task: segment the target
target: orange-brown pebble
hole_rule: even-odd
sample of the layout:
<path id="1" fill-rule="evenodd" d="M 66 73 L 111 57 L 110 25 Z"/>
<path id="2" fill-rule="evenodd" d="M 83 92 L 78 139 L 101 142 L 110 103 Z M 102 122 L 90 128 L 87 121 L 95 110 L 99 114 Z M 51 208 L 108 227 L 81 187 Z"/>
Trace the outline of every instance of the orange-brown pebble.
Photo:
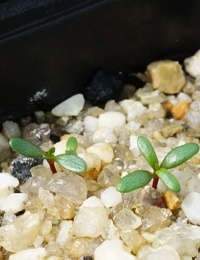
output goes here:
<path id="1" fill-rule="evenodd" d="M 173 106 L 171 102 L 167 101 L 165 102 L 163 102 L 162 105 L 165 111 L 170 112 L 172 110 Z"/>
<path id="2" fill-rule="evenodd" d="M 173 109 L 172 107 L 171 112 L 174 118 L 177 119 L 182 119 L 185 114 L 187 110 L 190 106 L 191 105 L 187 102 L 184 101 L 180 102 L 173 106 Z"/>
<path id="3" fill-rule="evenodd" d="M 180 201 L 176 194 L 175 194 L 170 191 L 165 191 L 167 192 L 164 192 L 163 196 L 168 209 L 172 211 L 180 208 Z"/>

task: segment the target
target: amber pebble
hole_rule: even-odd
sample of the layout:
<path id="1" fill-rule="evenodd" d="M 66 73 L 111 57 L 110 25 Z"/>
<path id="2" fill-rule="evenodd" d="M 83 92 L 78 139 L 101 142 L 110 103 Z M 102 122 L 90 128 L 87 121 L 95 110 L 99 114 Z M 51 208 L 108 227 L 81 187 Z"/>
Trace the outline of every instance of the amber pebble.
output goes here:
<path id="1" fill-rule="evenodd" d="M 171 111 L 172 114 L 174 118 L 178 119 L 182 119 L 185 114 L 187 110 L 190 106 L 191 105 L 187 102 L 184 101 L 180 102 L 173 106 L 173 107 Z"/>

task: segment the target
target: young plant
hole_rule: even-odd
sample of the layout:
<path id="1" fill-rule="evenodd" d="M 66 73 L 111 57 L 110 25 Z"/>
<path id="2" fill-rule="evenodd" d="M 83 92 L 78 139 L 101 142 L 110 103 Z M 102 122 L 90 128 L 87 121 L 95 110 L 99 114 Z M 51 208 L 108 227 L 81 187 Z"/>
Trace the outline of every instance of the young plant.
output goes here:
<path id="1" fill-rule="evenodd" d="M 153 147 L 148 139 L 143 136 L 139 136 L 137 142 L 138 147 L 140 151 L 146 160 L 153 170 L 152 174 L 150 171 L 143 170 L 139 170 L 135 171 L 120 179 L 120 180 L 117 186 L 117 190 L 122 193 L 126 193 L 142 187 L 148 184 L 153 177 L 153 182 L 152 187 L 156 189 L 159 179 L 165 184 L 167 188 L 175 192 L 179 192 L 181 189 L 180 184 L 173 174 L 167 170 L 176 167 L 182 164 L 188 160 L 193 156 L 198 153 L 199 149 L 199 145 L 192 143 L 188 143 L 177 147 L 173 149 L 168 153 L 160 164 L 159 164 L 157 156 Z"/>
<path id="2" fill-rule="evenodd" d="M 84 172 L 87 170 L 87 166 L 85 161 L 82 158 L 78 157 L 76 151 L 78 146 L 77 141 L 75 137 L 70 137 L 67 142 L 66 145 L 66 150 L 64 154 L 54 155 L 55 149 L 55 147 L 51 147 L 48 151 L 48 152 L 43 151 L 41 148 L 36 146 L 28 141 L 25 140 L 21 138 L 12 138 L 9 142 L 10 145 L 13 150 L 18 153 L 26 157 L 33 158 L 43 158 L 47 160 L 48 161 L 53 172 L 54 174 L 56 171 L 54 166 L 54 162 L 56 162 L 62 168 L 79 174 Z"/>

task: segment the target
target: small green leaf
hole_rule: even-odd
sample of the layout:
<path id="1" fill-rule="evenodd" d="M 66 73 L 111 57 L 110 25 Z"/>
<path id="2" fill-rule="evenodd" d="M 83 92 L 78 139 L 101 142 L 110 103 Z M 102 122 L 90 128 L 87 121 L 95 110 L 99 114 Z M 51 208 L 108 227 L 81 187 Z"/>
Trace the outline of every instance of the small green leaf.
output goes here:
<path id="1" fill-rule="evenodd" d="M 48 155 L 53 155 L 55 151 L 55 147 L 51 147 L 48 151 L 48 153 L 47 151 Z"/>
<path id="2" fill-rule="evenodd" d="M 77 141 L 78 140 L 74 137 L 70 137 L 67 142 L 66 147 L 67 145 L 67 150 L 72 150 L 70 151 L 76 152 L 78 144 Z"/>
<path id="3" fill-rule="evenodd" d="M 188 160 L 193 156 L 198 153 L 199 149 L 199 145 L 198 145 L 194 143 L 189 143 L 182 145 L 175 148 L 168 153 L 163 160 L 160 167 L 168 169 L 176 167 L 180 165 Z"/>
<path id="4" fill-rule="evenodd" d="M 133 172 L 120 179 L 120 180 L 117 186 L 117 190 L 122 193 L 127 193 L 131 191 L 135 190 L 142 187 L 146 185 L 150 182 L 153 177 L 153 175 L 148 171 L 143 170 L 139 170 L 134 172 Z"/>
<path id="5" fill-rule="evenodd" d="M 178 181 L 172 173 L 171 173 L 167 170 L 163 168 L 160 168 L 160 169 L 156 171 L 156 174 L 159 178 L 166 186 L 166 187 L 175 192 L 179 192 L 181 189 L 180 183 Z"/>
<path id="6" fill-rule="evenodd" d="M 13 150 L 18 153 L 26 157 L 33 158 L 43 158 L 46 153 L 40 148 L 36 146 L 28 141 L 25 140 L 21 138 L 17 138 L 17 137 L 15 138 L 11 138 L 11 140 L 9 142 L 10 145 Z"/>
<path id="7" fill-rule="evenodd" d="M 67 153 L 69 154 L 62 154 L 55 156 L 54 160 L 55 160 L 56 164 L 57 163 L 63 168 L 70 171 L 77 173 L 81 173 L 86 172 L 87 168 L 86 162 L 83 159 L 72 153 Z"/>
<path id="8" fill-rule="evenodd" d="M 158 165 L 158 159 L 154 149 L 150 142 L 147 138 L 143 136 L 139 136 L 137 141 L 138 147 L 148 163 L 155 171 L 156 169 L 156 165 Z"/>

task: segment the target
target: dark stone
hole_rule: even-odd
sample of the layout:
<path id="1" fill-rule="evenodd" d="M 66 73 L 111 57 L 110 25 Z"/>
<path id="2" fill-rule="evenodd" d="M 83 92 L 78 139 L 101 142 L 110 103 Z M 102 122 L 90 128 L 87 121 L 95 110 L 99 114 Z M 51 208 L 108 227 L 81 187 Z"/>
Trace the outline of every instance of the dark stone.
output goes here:
<path id="1" fill-rule="evenodd" d="M 89 256 L 84 256 L 79 259 L 80 260 L 93 260 L 93 257 Z"/>
<path id="2" fill-rule="evenodd" d="M 43 163 L 43 159 L 36 159 L 24 157 L 20 155 L 19 154 L 11 163 L 11 172 L 12 176 L 16 177 L 19 181 L 21 185 L 22 184 L 28 180 L 31 176 L 31 174 L 30 169 L 35 166 Z"/>
<path id="3" fill-rule="evenodd" d="M 104 70 L 100 69 L 95 74 L 90 84 L 86 89 L 85 94 L 85 98 L 90 100 L 94 106 L 95 105 L 102 104 L 111 99 L 117 100 L 123 90 L 123 85 L 124 85 L 122 80 L 116 76 L 111 74 Z"/>
<path id="4" fill-rule="evenodd" d="M 133 73 L 128 73 L 130 74 L 123 72 L 119 72 L 118 74 L 118 78 L 121 79 L 124 84 L 130 84 L 134 86 L 138 89 L 139 88 L 144 87 L 145 83 L 144 81 L 135 74 Z"/>
<path id="5" fill-rule="evenodd" d="M 50 134 L 50 139 L 54 144 L 60 141 L 60 136 L 59 136 L 55 134 Z"/>

